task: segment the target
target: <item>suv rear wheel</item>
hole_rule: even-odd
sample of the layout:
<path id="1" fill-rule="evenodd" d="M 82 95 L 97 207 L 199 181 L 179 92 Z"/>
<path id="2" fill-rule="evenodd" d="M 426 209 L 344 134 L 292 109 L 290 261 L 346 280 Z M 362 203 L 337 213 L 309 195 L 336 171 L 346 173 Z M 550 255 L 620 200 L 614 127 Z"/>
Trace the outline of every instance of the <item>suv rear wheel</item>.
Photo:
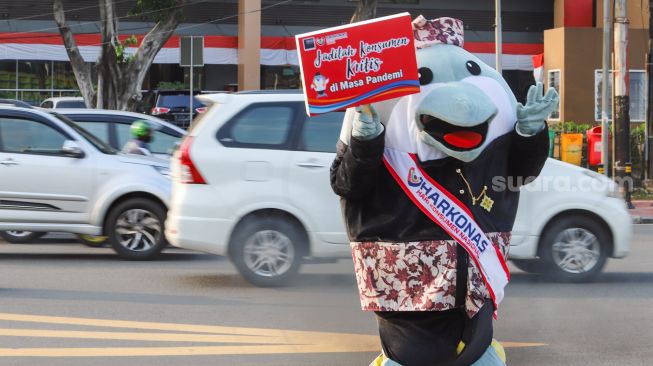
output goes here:
<path id="1" fill-rule="evenodd" d="M 0 236 L 7 242 L 16 244 L 29 243 L 39 239 L 39 238 L 43 237 L 46 233 L 42 232 L 18 231 L 0 231 Z"/>
<path id="2" fill-rule="evenodd" d="M 541 246 L 541 256 L 542 264 L 547 274 L 557 280 L 572 282 L 588 281 L 596 277 L 601 271 L 607 260 L 609 244 L 609 231 L 605 226 L 590 218 L 582 216 L 568 216 L 557 220 L 547 227 L 542 235 Z"/>
<path id="3" fill-rule="evenodd" d="M 111 210 L 107 218 L 105 231 L 113 248 L 122 258 L 132 260 L 148 260 L 156 257 L 167 244 L 164 234 L 164 224 L 167 210 L 158 203 L 146 198 L 132 198 L 120 203 Z"/>
<path id="4" fill-rule="evenodd" d="M 283 285 L 298 272 L 303 254 L 302 240 L 303 236 L 300 229 L 289 221 L 273 217 L 253 218 L 248 220 L 239 227 L 232 237 L 230 248 L 231 258 L 241 275 L 249 282 L 257 286 L 268 287 Z"/>

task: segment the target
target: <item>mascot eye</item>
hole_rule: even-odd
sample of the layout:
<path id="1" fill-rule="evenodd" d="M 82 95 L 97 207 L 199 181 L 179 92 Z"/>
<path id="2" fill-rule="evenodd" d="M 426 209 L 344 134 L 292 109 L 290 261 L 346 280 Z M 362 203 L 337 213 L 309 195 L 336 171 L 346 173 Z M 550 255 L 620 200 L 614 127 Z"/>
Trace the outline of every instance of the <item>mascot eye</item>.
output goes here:
<path id="1" fill-rule="evenodd" d="M 433 79 L 433 75 L 432 71 L 428 68 L 424 67 L 421 68 L 420 67 L 418 71 L 419 75 L 419 81 L 420 85 L 426 85 L 430 83 Z"/>
<path id="2" fill-rule="evenodd" d="M 473 75 L 478 75 L 481 73 L 481 69 L 479 65 L 476 62 L 472 61 L 467 61 L 466 63 L 466 67 L 469 72 Z"/>

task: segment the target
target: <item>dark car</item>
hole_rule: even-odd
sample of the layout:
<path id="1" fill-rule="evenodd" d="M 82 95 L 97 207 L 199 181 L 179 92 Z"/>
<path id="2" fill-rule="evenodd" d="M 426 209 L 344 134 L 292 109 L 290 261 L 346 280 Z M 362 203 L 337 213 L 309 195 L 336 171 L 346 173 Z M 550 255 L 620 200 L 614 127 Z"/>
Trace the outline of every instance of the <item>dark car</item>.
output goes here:
<path id="1" fill-rule="evenodd" d="M 191 119 L 189 107 L 190 103 L 190 91 L 178 90 L 170 91 L 160 90 L 156 90 L 148 93 L 144 96 L 141 110 L 145 113 L 152 115 L 170 122 L 181 128 L 187 129 L 190 125 Z M 192 115 L 193 119 L 200 113 L 204 112 L 207 108 L 193 96 Z M 195 95 L 200 93 L 192 93 Z"/>

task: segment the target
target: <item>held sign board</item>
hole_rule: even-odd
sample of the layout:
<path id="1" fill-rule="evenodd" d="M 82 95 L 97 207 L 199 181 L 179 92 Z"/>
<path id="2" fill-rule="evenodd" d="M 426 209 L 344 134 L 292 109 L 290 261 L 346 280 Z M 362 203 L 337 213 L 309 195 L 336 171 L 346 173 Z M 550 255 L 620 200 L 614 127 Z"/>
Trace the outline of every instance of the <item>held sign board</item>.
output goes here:
<path id="1" fill-rule="evenodd" d="M 394 98 L 419 92 L 419 80 L 411 19 L 409 12 L 299 35 L 296 38 L 307 110 L 308 115 L 315 115 Z"/>

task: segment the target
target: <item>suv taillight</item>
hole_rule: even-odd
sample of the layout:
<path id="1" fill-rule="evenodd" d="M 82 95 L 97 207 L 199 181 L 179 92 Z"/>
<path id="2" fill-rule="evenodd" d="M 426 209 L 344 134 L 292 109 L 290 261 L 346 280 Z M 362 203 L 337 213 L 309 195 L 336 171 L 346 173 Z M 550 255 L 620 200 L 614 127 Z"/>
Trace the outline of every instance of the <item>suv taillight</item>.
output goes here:
<path id="1" fill-rule="evenodd" d="M 194 109 L 198 113 L 202 113 L 206 112 L 207 108 L 208 107 L 199 107 Z"/>
<path id="2" fill-rule="evenodd" d="M 161 107 L 154 107 L 153 109 L 152 107 L 151 114 L 154 115 L 158 115 L 167 113 L 171 110 L 169 108 Z"/>
<path id="3" fill-rule="evenodd" d="M 188 136 L 184 138 L 182 143 L 180 147 L 180 158 L 181 170 L 180 179 L 181 183 L 188 184 L 206 184 L 206 182 L 196 167 L 191 158 L 190 153 L 190 148 L 193 140 L 193 136 Z"/>

